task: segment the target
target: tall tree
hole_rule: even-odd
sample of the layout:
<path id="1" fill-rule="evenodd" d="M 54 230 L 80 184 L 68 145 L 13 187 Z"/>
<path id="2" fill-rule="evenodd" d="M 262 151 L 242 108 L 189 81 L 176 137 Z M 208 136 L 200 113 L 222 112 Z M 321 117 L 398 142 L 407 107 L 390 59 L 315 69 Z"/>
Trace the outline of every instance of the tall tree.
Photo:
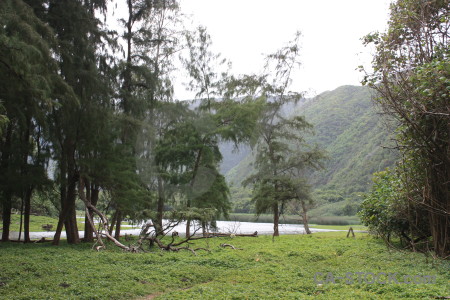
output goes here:
<path id="1" fill-rule="evenodd" d="M 1 137 L 0 146 L 1 158 L 0 167 L 2 208 L 3 206 L 3 233 L 2 240 L 8 240 L 11 209 L 13 197 L 21 197 L 26 209 L 25 222 L 26 240 L 28 240 L 30 203 L 32 190 L 42 185 L 46 178 L 44 150 L 42 146 L 46 124 L 46 116 L 55 103 L 54 99 L 55 95 L 63 95 L 70 99 L 71 91 L 57 73 L 57 65 L 53 57 L 56 42 L 52 30 L 41 20 L 37 18 L 32 8 L 23 1 L 19 0 L 8 0 L 0 3 L 0 102 L 4 104 L 9 121 Z"/>
<path id="2" fill-rule="evenodd" d="M 190 186 L 190 192 L 186 200 L 186 207 L 216 208 L 217 212 L 226 215 L 229 208 L 229 190 L 222 175 L 218 171 L 218 165 L 222 158 L 218 146 L 219 141 L 232 141 L 237 148 L 240 143 L 249 143 L 253 133 L 260 108 L 258 104 L 252 101 L 247 102 L 234 99 L 232 95 L 224 95 L 228 91 L 224 86 L 228 79 L 228 71 L 230 64 L 224 59 L 220 58 L 220 54 L 216 54 L 211 51 L 212 40 L 205 28 L 200 26 L 195 32 L 187 32 L 185 36 L 188 50 L 188 57 L 181 56 L 181 60 L 189 75 L 190 81 L 187 88 L 196 93 L 196 98 L 199 103 L 194 124 L 197 140 L 193 145 L 195 156 L 191 171 Z M 190 236 L 190 221 L 188 218 L 186 226 L 186 236 Z"/>
<path id="3" fill-rule="evenodd" d="M 176 27 L 180 17 L 179 12 L 178 1 L 170 0 L 147 1 L 137 0 L 127 0 L 128 14 L 127 18 L 120 20 L 125 29 L 121 37 L 126 45 L 125 59 L 122 64 L 120 96 L 120 112 L 123 118 L 123 126 L 121 139 L 123 144 L 128 148 L 128 156 L 139 160 L 141 165 L 145 158 L 151 165 L 156 166 L 152 160 L 155 144 L 164 134 L 164 129 L 168 122 L 158 119 L 165 115 L 165 106 L 161 102 L 173 101 L 173 89 L 170 78 L 170 74 L 173 69 L 172 60 L 178 46 Z M 165 201 L 164 189 L 164 181 L 157 168 L 152 170 L 152 177 L 147 171 L 143 184 L 148 189 L 157 191 L 156 196 L 157 200 L 156 208 L 158 212 L 157 223 L 162 227 L 162 213 Z M 124 199 L 115 199 L 117 210 L 116 215 L 120 217 L 123 206 L 119 201 L 128 201 Z M 136 164 L 130 165 L 130 170 L 136 171 Z M 142 170 L 137 167 L 143 179 Z M 139 151 L 135 146 L 140 142 Z M 116 228 L 116 234 L 120 231 L 120 227 Z"/>
<path id="4" fill-rule="evenodd" d="M 274 228 L 273 236 L 279 236 L 279 217 L 283 213 L 285 205 L 292 200 L 303 201 L 308 197 L 308 189 L 303 180 L 299 180 L 299 176 L 306 167 L 319 167 L 318 161 L 324 156 L 318 149 L 312 148 L 305 144 L 303 134 L 313 127 L 304 118 L 299 116 L 290 118 L 282 110 L 288 106 L 299 102 L 302 94 L 288 91 L 291 81 L 291 75 L 298 62 L 300 32 L 297 33 L 294 40 L 273 54 L 267 56 L 266 60 L 265 73 L 261 78 L 248 81 L 254 86 L 252 91 L 258 91 L 257 95 L 265 101 L 265 107 L 260 117 L 257 135 L 259 140 L 256 146 L 256 155 L 255 162 L 256 172 L 247 178 L 244 184 L 253 186 L 253 198 L 257 214 L 269 211 L 273 212 Z"/>
<path id="5" fill-rule="evenodd" d="M 57 177 L 59 182 L 61 207 L 60 216 L 53 243 L 58 245 L 63 225 L 65 225 L 68 243 L 76 243 L 80 241 L 78 232 L 75 209 L 76 189 L 80 173 L 80 159 L 83 155 L 82 150 L 86 153 L 88 142 L 88 130 L 95 131 L 95 124 L 85 122 L 94 121 L 86 115 L 104 98 L 103 80 L 99 73 L 97 47 L 102 42 L 100 28 L 101 23 L 96 16 L 96 10 L 104 11 L 106 1 L 86 1 L 66 0 L 64 1 L 49 1 L 43 4 L 43 17 L 53 29 L 58 39 L 58 55 L 59 71 L 67 84 L 71 86 L 76 96 L 77 102 L 73 103 L 68 102 L 63 98 L 58 100 L 60 105 L 54 106 L 51 116 L 51 122 L 52 142 L 54 146 L 54 157 L 58 163 Z"/>
<path id="6" fill-rule="evenodd" d="M 427 212 L 435 253 L 443 258 L 450 254 L 450 103 L 448 91 L 450 84 L 449 44 L 450 8 L 447 0 L 422 1 L 398 0 L 391 5 L 391 15 L 387 32 L 370 34 L 365 37 L 365 44 L 374 44 L 376 51 L 373 61 L 373 72 L 367 75 L 363 83 L 368 84 L 376 90 L 379 96 L 376 101 L 388 115 L 392 116 L 399 121 L 397 142 L 402 153 L 405 176 L 398 176 L 405 180 L 406 192 L 404 196 L 411 205 L 417 206 Z M 409 226 L 416 226 L 412 217 Z"/>

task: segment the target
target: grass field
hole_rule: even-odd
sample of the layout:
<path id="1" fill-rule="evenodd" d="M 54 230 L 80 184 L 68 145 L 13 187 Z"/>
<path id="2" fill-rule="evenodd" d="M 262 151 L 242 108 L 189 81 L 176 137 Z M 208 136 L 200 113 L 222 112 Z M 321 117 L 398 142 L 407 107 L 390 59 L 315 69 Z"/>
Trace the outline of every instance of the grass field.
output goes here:
<path id="1" fill-rule="evenodd" d="M 30 232 L 36 232 L 45 231 L 42 227 L 42 225 L 47 225 L 45 224 L 53 225 L 53 229 L 51 230 L 56 230 L 57 225 L 58 223 L 58 219 L 45 216 L 36 216 L 32 215 L 31 217 L 30 215 Z M 14 231 L 18 232 L 20 227 L 20 215 L 16 214 L 12 214 L 11 217 L 11 222 L 10 231 Z M 84 218 L 78 218 L 78 223 L 77 223 L 79 230 L 83 230 L 84 228 Z M 24 230 L 22 226 L 22 231 Z"/>
<path id="2" fill-rule="evenodd" d="M 55 231 L 58 223 L 58 219 L 45 216 L 36 216 L 32 215 L 30 218 L 30 232 L 37 232 L 46 231 L 41 226 L 48 224 L 53 226 L 52 230 Z M 18 232 L 20 227 L 20 215 L 14 214 L 11 217 L 11 224 L 10 231 L 14 231 Z M 84 230 L 84 221 L 85 221 L 84 217 L 77 217 L 77 221 L 78 221 L 77 225 L 79 230 Z M 130 223 L 124 221 L 121 225 L 130 225 Z M 131 228 L 140 228 L 138 226 Z M 22 232 L 24 230 L 22 226 Z"/>
<path id="3" fill-rule="evenodd" d="M 34 244 L 0 243 L 0 299 L 218 299 L 401 299 L 433 299 L 450 295 L 450 261 L 435 260 L 422 254 L 389 250 L 383 243 L 366 234 L 357 234 L 356 239 L 345 238 L 346 232 L 334 232 L 309 235 L 287 235 L 278 237 L 273 242 L 271 236 L 262 236 L 255 238 L 220 238 L 196 241 L 191 247 L 207 247 L 211 252 L 199 251 L 197 257 L 188 251 L 173 253 L 158 251 L 136 254 L 123 252 L 111 245 L 103 253 L 91 250 L 91 244 L 52 246 L 48 244 Z M 329 281 L 331 273 L 335 278 L 345 276 L 346 272 L 396 273 L 399 283 L 394 282 L 369 284 L 363 280 L 358 282 L 357 275 L 353 275 L 354 283 L 348 284 L 343 280 Z M 404 275 L 434 275 L 437 281 L 433 284 L 404 284 Z M 222 243 L 229 243 L 244 250 L 218 247 Z M 321 272 L 318 277 L 314 279 L 316 272 Z"/>

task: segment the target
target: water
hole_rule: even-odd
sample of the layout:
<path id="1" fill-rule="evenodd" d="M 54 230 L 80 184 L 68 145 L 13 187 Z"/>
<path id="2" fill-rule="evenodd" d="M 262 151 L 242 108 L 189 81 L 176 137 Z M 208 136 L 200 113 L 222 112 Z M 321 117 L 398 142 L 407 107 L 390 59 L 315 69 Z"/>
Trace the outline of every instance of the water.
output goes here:
<path id="1" fill-rule="evenodd" d="M 224 233 L 247 234 L 253 234 L 256 230 L 259 235 L 269 235 L 273 234 L 273 223 L 267 223 L 245 222 L 225 221 L 217 221 L 218 232 Z M 305 234 L 304 226 L 297 224 L 279 224 L 279 234 Z M 39 239 L 43 237 L 47 239 L 52 239 L 54 235 L 54 232 L 51 231 L 47 232 L 30 232 L 30 239 Z M 121 230 L 121 235 L 130 234 L 137 236 L 141 230 L 140 228 L 130 228 L 132 225 L 122 225 Z M 171 230 L 177 231 L 181 236 L 185 231 L 186 223 L 182 222 Z M 321 232 L 340 231 L 342 230 L 319 229 L 310 228 L 311 232 Z M 10 232 L 10 239 L 14 240 L 18 240 L 18 232 Z M 198 227 L 191 226 L 191 233 L 193 233 Z M 79 231 L 80 238 L 84 237 L 84 231 Z M 61 234 L 61 239 L 66 237 L 64 230 Z M 200 229 L 197 233 L 201 233 Z M 23 238 L 23 232 L 22 234 L 22 240 Z"/>

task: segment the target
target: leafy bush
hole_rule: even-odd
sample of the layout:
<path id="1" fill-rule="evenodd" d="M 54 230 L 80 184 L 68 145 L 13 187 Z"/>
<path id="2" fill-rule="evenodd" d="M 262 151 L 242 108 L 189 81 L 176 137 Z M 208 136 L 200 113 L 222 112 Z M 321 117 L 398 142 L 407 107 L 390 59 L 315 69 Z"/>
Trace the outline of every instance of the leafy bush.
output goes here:
<path id="1" fill-rule="evenodd" d="M 392 173 L 388 170 L 376 173 L 375 173 L 373 178 L 374 184 L 370 193 L 366 195 L 364 200 L 361 206 L 362 208 L 359 215 L 363 224 L 368 226 L 369 230 L 383 237 L 388 237 L 392 232 L 396 232 L 405 228 L 406 224 L 400 222 L 396 216 L 396 212 L 393 208 L 399 201 L 398 197 L 399 195 L 400 183 L 399 179 L 394 177 Z"/>
<path id="2" fill-rule="evenodd" d="M 365 199 L 361 205 L 361 211 L 357 214 L 361 217 L 361 222 L 368 227 L 370 231 L 387 240 L 388 241 L 392 235 L 411 242 L 414 236 L 421 238 L 429 236 L 428 222 L 426 219 L 427 216 L 419 206 L 408 200 L 408 196 L 404 187 L 404 182 L 403 173 L 398 172 L 398 169 L 392 170 L 387 169 L 386 171 L 375 173 L 373 178 L 374 184 L 370 193 L 365 195 Z M 410 222 L 412 217 L 415 222 Z"/>

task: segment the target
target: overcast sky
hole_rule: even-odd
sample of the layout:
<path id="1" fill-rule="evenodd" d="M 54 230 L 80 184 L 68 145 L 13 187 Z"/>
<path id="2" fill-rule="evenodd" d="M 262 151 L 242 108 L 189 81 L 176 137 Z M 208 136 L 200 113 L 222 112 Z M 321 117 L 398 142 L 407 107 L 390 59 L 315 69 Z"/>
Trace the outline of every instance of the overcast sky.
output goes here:
<path id="1" fill-rule="evenodd" d="M 361 37 L 371 32 L 386 30 L 390 0 L 225 0 L 180 0 L 183 13 L 191 14 L 195 24 L 205 26 L 212 37 L 214 52 L 219 52 L 233 63 L 232 71 L 237 74 L 250 73 L 257 73 L 263 68 L 263 54 L 272 53 L 294 37 L 295 31 L 300 31 L 303 36 L 301 40 L 301 58 L 302 66 L 295 76 L 291 90 L 309 92 L 310 96 L 347 84 L 358 85 L 362 76 L 356 69 L 360 64 L 370 65 L 370 51 L 362 46 Z M 192 94 L 186 91 L 177 80 L 175 87 L 175 99 L 192 99 Z"/>

